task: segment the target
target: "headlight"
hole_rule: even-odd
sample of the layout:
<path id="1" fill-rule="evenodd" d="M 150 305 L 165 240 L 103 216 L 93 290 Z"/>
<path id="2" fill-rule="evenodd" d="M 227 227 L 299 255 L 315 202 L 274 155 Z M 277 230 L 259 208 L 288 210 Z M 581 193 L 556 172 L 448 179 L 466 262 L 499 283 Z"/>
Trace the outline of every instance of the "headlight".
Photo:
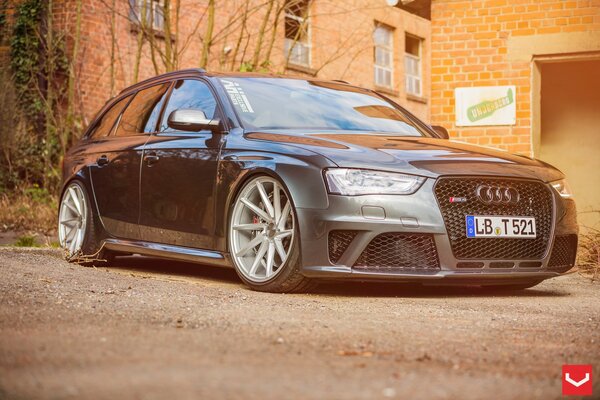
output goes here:
<path id="1" fill-rule="evenodd" d="M 426 179 L 422 177 L 402 174 L 377 171 L 354 169 L 341 169 L 334 168 L 325 171 L 325 175 L 329 193 L 334 194 L 347 195 L 351 196 L 356 195 L 379 194 L 394 194 L 407 195 L 416 192 Z"/>
<path id="2" fill-rule="evenodd" d="M 551 183 L 555 190 L 559 193 L 561 197 L 566 198 L 572 198 L 573 194 L 569 185 L 565 178 L 564 180 L 555 181 Z"/>

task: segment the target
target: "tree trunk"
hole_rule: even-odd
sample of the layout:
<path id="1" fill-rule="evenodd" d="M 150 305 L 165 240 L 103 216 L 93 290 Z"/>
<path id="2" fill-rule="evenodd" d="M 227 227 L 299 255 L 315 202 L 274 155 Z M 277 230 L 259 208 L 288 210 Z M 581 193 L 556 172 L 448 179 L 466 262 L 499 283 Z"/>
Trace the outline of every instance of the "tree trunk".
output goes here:
<path id="1" fill-rule="evenodd" d="M 111 45 L 110 60 L 111 58 L 110 67 L 110 97 L 114 96 L 115 88 L 115 55 L 116 39 L 117 41 L 116 34 L 116 13 L 115 8 L 116 4 L 116 0 L 112 0 L 112 6 L 110 20 Z"/>
<path id="2" fill-rule="evenodd" d="M 257 41 L 255 45 L 255 49 L 252 61 L 252 66 L 254 71 L 258 67 L 259 63 L 260 54 L 262 49 L 262 43 L 264 38 L 267 25 L 270 19 L 271 12 L 274 4 L 274 0 L 269 0 L 269 2 L 265 17 L 263 19 L 258 35 Z"/>
<path id="3" fill-rule="evenodd" d="M 74 114 L 75 100 L 76 63 L 78 59 L 79 48 L 81 33 L 81 22 L 82 0 L 77 0 L 76 7 L 75 34 L 74 32 L 73 45 L 71 55 L 69 62 L 69 72 L 67 88 L 67 127 L 65 137 L 62 138 L 61 143 L 63 147 L 62 155 L 68 146 L 68 134 L 72 137 L 75 132 L 75 118 Z"/>
<path id="4" fill-rule="evenodd" d="M 215 10 L 215 0 L 209 0 L 208 9 L 208 17 L 207 26 L 203 41 L 203 45 L 200 63 L 200 68 L 206 68 L 211 45 L 214 26 Z"/>

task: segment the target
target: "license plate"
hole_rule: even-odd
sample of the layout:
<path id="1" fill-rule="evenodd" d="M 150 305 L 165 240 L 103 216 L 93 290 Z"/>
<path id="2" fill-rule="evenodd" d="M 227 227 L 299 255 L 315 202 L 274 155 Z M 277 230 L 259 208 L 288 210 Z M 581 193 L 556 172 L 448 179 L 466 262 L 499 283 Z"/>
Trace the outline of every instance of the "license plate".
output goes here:
<path id="1" fill-rule="evenodd" d="M 536 226 L 534 217 L 519 217 L 497 216 L 480 216 L 466 215 L 466 230 L 468 238 L 527 238 L 536 239 Z"/>

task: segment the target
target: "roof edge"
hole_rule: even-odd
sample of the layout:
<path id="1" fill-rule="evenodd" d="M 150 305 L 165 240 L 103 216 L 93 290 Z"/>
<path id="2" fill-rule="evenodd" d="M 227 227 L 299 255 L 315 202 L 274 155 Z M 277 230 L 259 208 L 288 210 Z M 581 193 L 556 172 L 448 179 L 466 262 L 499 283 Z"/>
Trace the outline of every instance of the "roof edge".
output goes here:
<path id="1" fill-rule="evenodd" d="M 159 79 L 166 78 L 179 75 L 179 74 L 192 73 L 206 74 L 207 71 L 201 68 L 191 68 L 187 69 L 184 69 L 165 73 L 152 77 L 136 83 L 125 88 L 118 93 L 122 94 L 133 89 L 140 87 L 146 84 Z"/>

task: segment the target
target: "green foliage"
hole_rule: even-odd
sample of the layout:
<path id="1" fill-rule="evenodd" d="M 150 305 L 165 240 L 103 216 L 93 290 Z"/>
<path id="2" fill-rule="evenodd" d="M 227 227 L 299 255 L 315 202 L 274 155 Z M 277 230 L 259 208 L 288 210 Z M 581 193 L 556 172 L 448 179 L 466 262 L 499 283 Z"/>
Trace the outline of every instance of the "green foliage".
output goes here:
<path id="1" fill-rule="evenodd" d="M 246 62 L 246 61 L 241 63 L 239 71 L 242 72 L 254 72 L 254 67 L 251 62 Z"/>
<path id="2" fill-rule="evenodd" d="M 28 116 L 35 118 L 42 109 L 42 102 L 38 93 L 37 86 L 37 81 L 43 70 L 43 66 L 40 59 L 40 54 L 41 42 L 40 31 L 41 19 L 44 8 L 45 2 L 38 0 L 25 0 L 17 10 L 17 15 L 11 41 L 11 66 L 14 75 L 13 80 L 24 110 Z"/>
<path id="3" fill-rule="evenodd" d="M 16 241 L 14 245 L 17 247 L 37 247 L 36 241 L 34 236 L 26 235 L 24 235 L 19 237 Z"/>
<path id="4" fill-rule="evenodd" d="M 9 46 L 10 32 L 9 20 L 7 11 L 9 7 L 9 0 L 0 0 L 0 46 L 5 47 Z"/>
<path id="5" fill-rule="evenodd" d="M 0 192 L 34 184 L 50 193 L 57 191 L 60 180 L 59 166 L 62 155 L 72 141 L 76 128 L 77 118 L 66 114 L 65 102 L 67 96 L 65 83 L 69 70 L 69 61 L 66 55 L 64 35 L 54 30 L 51 16 L 48 12 L 48 2 L 44 0 L 24 0 L 16 9 L 10 40 L 10 66 L 0 66 L 0 108 L 4 111 L 0 117 L 0 139 L 5 150 L 0 154 Z"/>
<path id="6" fill-rule="evenodd" d="M 49 205 L 53 203 L 54 199 L 46 188 L 40 188 L 38 184 L 34 184 L 33 186 L 25 189 L 24 194 L 29 197 L 32 201 L 43 204 L 47 204 Z"/>
<path id="7" fill-rule="evenodd" d="M 0 4 L 0 40 L 4 40 L 4 31 L 6 28 L 7 18 L 6 11 L 8 3 L 8 0 L 2 0 Z"/>
<path id="8" fill-rule="evenodd" d="M 245 61 L 241 63 L 239 70 L 241 72 L 257 72 L 266 73 L 270 72 L 271 65 L 272 63 L 268 60 L 263 62 L 257 67 L 255 67 L 251 62 Z"/>

